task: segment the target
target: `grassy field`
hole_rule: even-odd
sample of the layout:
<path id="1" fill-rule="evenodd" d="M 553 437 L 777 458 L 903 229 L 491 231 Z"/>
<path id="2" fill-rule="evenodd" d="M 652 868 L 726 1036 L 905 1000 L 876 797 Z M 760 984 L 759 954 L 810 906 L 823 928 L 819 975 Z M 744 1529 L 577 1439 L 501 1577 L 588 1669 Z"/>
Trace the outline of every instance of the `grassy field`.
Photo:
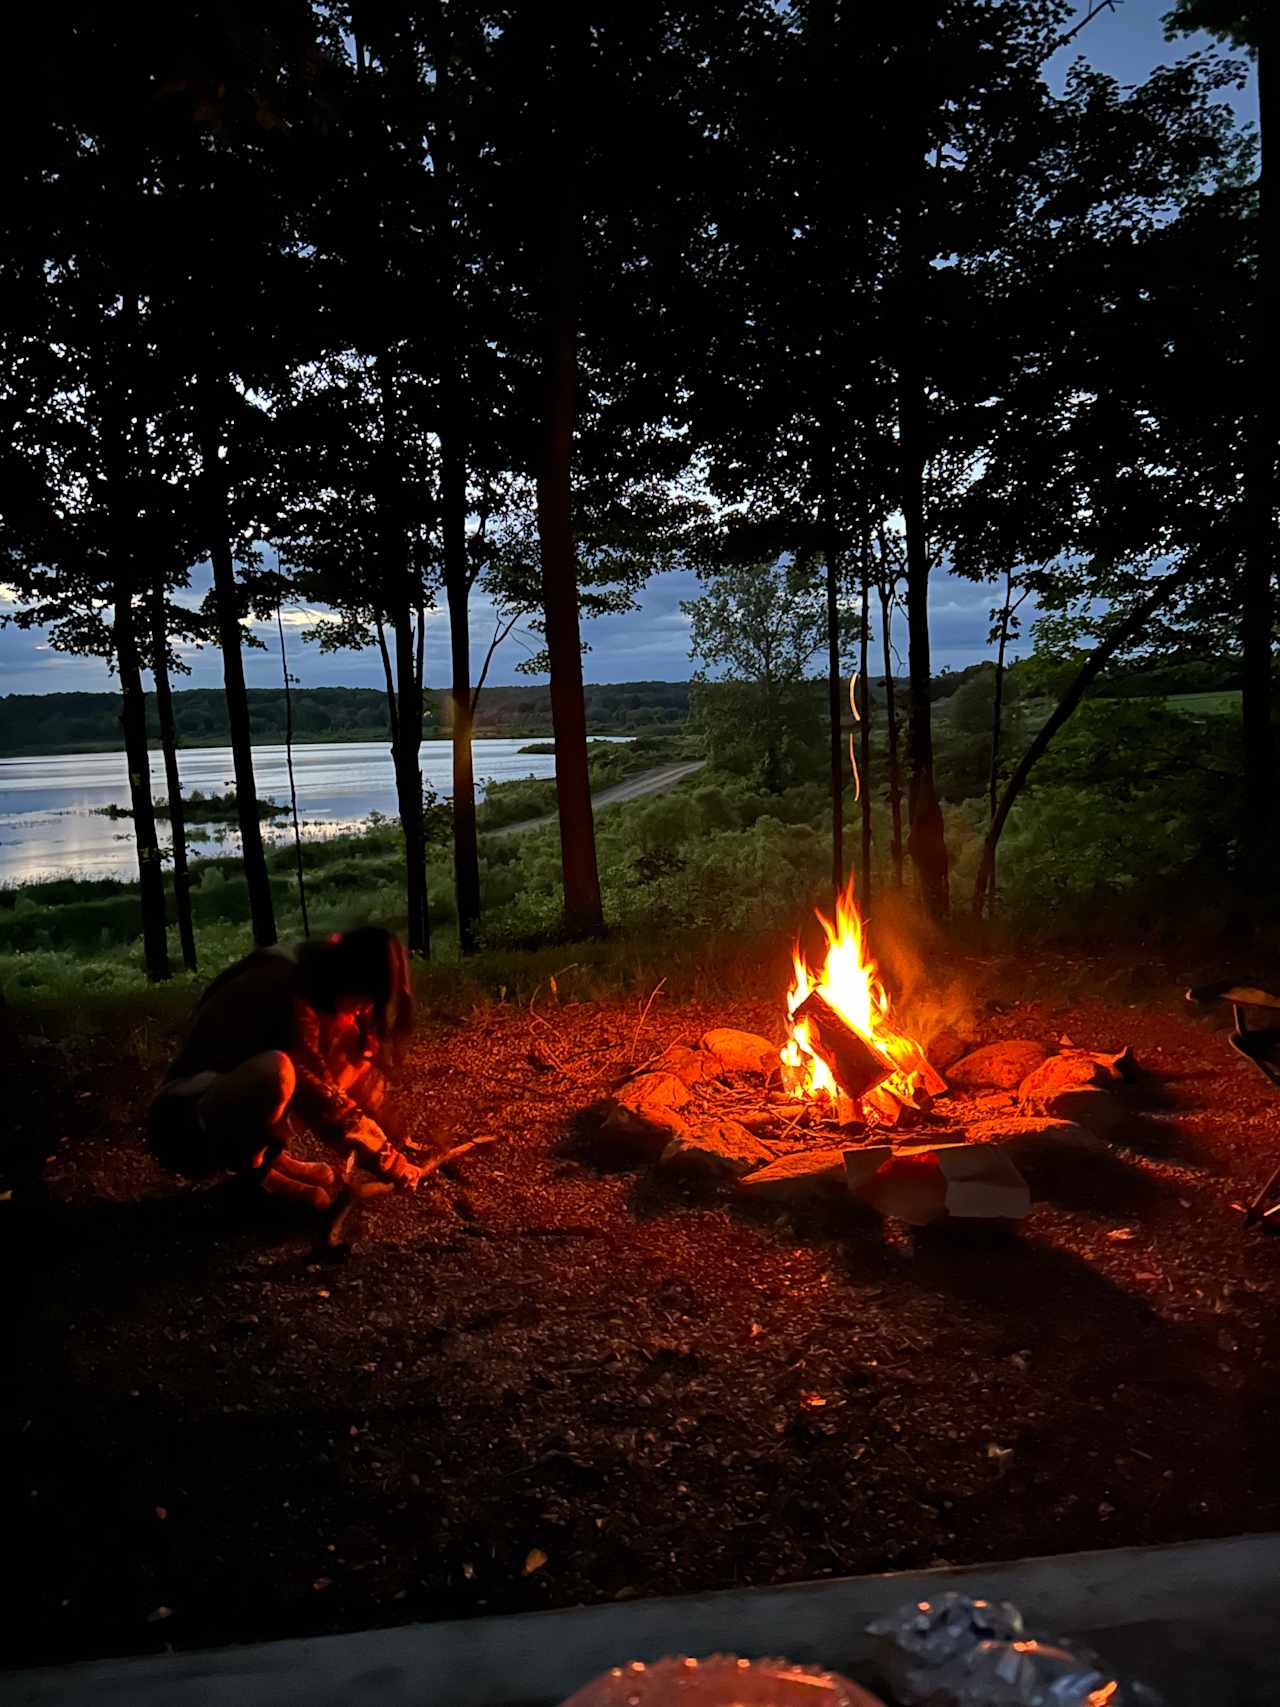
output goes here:
<path id="1" fill-rule="evenodd" d="M 1164 703 L 1171 708 L 1192 715 L 1223 715 L 1237 713 L 1241 703 L 1241 693 L 1237 690 L 1213 692 L 1192 693 L 1167 696 Z"/>

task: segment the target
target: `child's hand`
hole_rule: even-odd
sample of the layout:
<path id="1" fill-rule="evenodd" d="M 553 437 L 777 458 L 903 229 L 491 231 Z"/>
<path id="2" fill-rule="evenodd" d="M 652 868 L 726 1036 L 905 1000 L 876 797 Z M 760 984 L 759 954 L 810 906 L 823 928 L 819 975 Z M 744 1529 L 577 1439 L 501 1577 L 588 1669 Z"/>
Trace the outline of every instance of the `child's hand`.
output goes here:
<path id="1" fill-rule="evenodd" d="M 346 1140 L 367 1152 L 375 1154 L 381 1152 L 386 1146 L 388 1142 L 386 1135 L 376 1121 L 363 1114 L 358 1122 L 345 1133 Z"/>
<path id="2" fill-rule="evenodd" d="M 400 1189 L 411 1192 L 416 1192 L 422 1175 L 422 1169 L 402 1158 L 403 1165 L 396 1173 L 396 1183 Z"/>
<path id="3" fill-rule="evenodd" d="M 398 1189 L 408 1191 L 416 1191 L 423 1170 L 409 1161 L 402 1153 L 389 1146 L 380 1166 L 384 1177 Z"/>

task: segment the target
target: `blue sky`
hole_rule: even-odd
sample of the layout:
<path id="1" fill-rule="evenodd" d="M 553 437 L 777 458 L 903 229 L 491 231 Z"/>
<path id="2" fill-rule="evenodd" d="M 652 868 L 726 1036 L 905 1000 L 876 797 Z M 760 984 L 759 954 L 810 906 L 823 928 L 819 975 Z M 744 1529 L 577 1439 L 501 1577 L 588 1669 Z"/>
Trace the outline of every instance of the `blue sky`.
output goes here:
<path id="1" fill-rule="evenodd" d="M 679 605 L 698 591 L 694 575 L 677 570 L 654 578 L 640 596 L 640 609 L 624 616 L 604 616 L 584 625 L 589 649 L 583 668 L 589 682 L 610 682 L 641 679 L 684 680 L 689 676 L 688 625 Z M 1141 82 L 1154 67 L 1208 44 L 1206 36 L 1165 43 L 1161 21 L 1173 0 L 1116 0 L 1115 10 L 1101 12 L 1049 68 L 1049 81 L 1059 89 L 1073 58 L 1082 56 L 1124 82 Z M 942 571 L 934 575 L 930 601 L 934 669 L 957 669 L 984 656 L 995 588 L 972 584 Z M 55 653 L 42 632 L 0 629 L 0 682 L 5 692 L 99 691 L 113 685 L 103 663 Z M 301 638 L 319 613 L 287 612 L 291 672 L 306 685 L 381 685 L 381 667 L 373 653 L 324 654 Z M 263 633 L 270 650 L 245 652 L 245 673 L 249 686 L 278 686 L 280 675 L 275 629 Z M 432 684 L 444 684 L 448 671 L 447 626 L 442 610 L 429 619 L 427 675 Z M 182 685 L 209 686 L 221 682 L 221 659 L 215 650 L 187 653 L 191 674 Z M 522 653 L 515 637 L 499 654 L 489 680 L 498 684 L 529 680 L 515 672 Z M 491 631 L 493 614 L 480 605 L 473 614 L 472 635 L 477 657 L 482 657 Z M 1241 120 L 1256 121 L 1256 86 L 1251 78 L 1248 88 L 1230 97 Z M 207 587 L 207 575 L 196 575 L 195 598 Z"/>

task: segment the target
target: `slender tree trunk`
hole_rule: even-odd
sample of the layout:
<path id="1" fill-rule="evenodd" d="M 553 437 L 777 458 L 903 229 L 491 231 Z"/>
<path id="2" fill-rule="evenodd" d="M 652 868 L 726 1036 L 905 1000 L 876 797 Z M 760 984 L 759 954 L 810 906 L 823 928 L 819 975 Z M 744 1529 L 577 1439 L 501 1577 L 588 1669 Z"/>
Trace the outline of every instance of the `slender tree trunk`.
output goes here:
<path id="1" fill-rule="evenodd" d="M 480 913 L 480 887 L 473 752 L 473 722 L 469 619 L 470 574 L 466 541 L 466 480 L 462 454 L 462 402 L 455 369 L 451 365 L 445 377 L 441 441 L 444 572 L 449 618 L 451 661 L 451 735 L 453 786 L 453 841 L 456 902 L 461 953 L 470 955 L 475 949 L 475 929 Z"/>
<path id="2" fill-rule="evenodd" d="M 878 586 L 882 615 L 882 650 L 885 685 L 887 764 L 892 829 L 891 852 L 896 887 L 901 889 L 903 885 L 902 793 L 899 765 L 896 690 L 893 673 L 891 631 L 893 598 L 891 588 Z"/>
<path id="3" fill-rule="evenodd" d="M 422 696 L 417 689 L 414 662 L 414 630 L 412 613 L 406 609 L 397 613 L 393 624 L 398 712 L 398 739 L 393 750 L 398 807 L 402 824 L 406 861 L 407 939 L 410 953 L 427 957 L 431 951 L 425 864 L 426 860 L 423 795 L 420 761 L 422 722 Z"/>
<path id="4" fill-rule="evenodd" d="M 104 360 L 101 379 L 106 409 L 103 430 L 112 567 L 113 645 L 121 689 L 120 720 L 128 770 L 138 865 L 145 971 L 151 982 L 167 980 L 170 976 L 163 874 L 152 794 L 141 659 L 133 606 L 133 590 L 143 585 L 138 561 L 147 548 L 150 486 L 147 445 L 146 402 L 139 331 L 140 301 L 137 291 L 125 289 L 117 327 L 116 363 Z"/>
<path id="5" fill-rule="evenodd" d="M 213 596 L 223 663 L 224 684 L 233 759 L 243 866 L 248 890 L 253 938 L 257 947 L 272 946 L 278 938 L 258 812 L 252 748 L 251 724 L 244 679 L 240 629 L 225 480 L 219 455 L 219 416 L 216 385 L 206 382 L 201 421 L 202 455 L 207 541 L 213 568 Z"/>
<path id="6" fill-rule="evenodd" d="M 455 282 L 452 165 L 450 49 L 442 6 L 434 46 L 438 119 L 433 140 L 439 219 L 437 244 L 442 272 L 440 344 L 442 357 L 440 434 L 443 565 L 449 616 L 451 659 L 451 737 L 453 769 L 453 840 L 455 891 L 460 950 L 465 955 L 475 951 L 475 929 L 480 913 L 480 887 L 473 752 L 473 724 L 469 616 L 471 577 L 466 540 L 467 501 L 465 393 L 462 384 Z"/>
<path id="7" fill-rule="evenodd" d="M 460 548 L 464 561 L 460 581 L 446 569 L 452 661 L 451 716 L 453 787 L 453 844 L 460 950 L 465 955 L 475 951 L 475 929 L 480 913 L 480 884 L 473 749 L 473 720 L 470 666 L 469 609 L 464 539 Z M 446 513 L 446 564 L 450 554 L 448 539 L 451 530 Z"/>
<path id="8" fill-rule="evenodd" d="M 384 672 L 385 691 L 387 700 L 390 736 L 393 757 L 398 743 L 398 713 L 394 675 L 383 621 L 380 616 L 375 619 L 378 645 Z"/>
<path id="9" fill-rule="evenodd" d="M 1178 570 L 1161 580 L 1128 618 L 1092 650 L 1049 717 L 1033 739 L 1004 789 L 985 839 L 975 882 L 973 909 L 976 916 L 982 917 L 993 876 L 997 845 L 1011 809 L 1019 797 L 1033 769 L 1060 728 L 1067 722 L 1092 682 L 1119 651 L 1141 633 L 1156 610 L 1188 581 L 1200 566 L 1198 561 L 1184 563 Z"/>
<path id="10" fill-rule="evenodd" d="M 1009 627 L 1012 611 L 1012 567 L 1006 571 L 1006 595 L 1000 618 L 993 698 L 991 749 L 988 785 L 989 809 L 989 823 L 994 821 L 998 802 L 999 763 L 1001 747 L 1005 660 Z M 993 849 L 989 884 L 990 900 L 994 902 L 996 890 L 996 867 Z"/>
<path id="11" fill-rule="evenodd" d="M 844 687 L 841 666 L 839 592 L 839 549 L 829 511 L 825 530 L 827 647 L 828 657 L 827 685 L 830 732 L 830 787 L 832 818 L 832 897 L 839 898 L 845 883 L 844 825 L 845 754 L 842 723 L 843 719 Z"/>
<path id="12" fill-rule="evenodd" d="M 158 584 L 151 595 L 151 652 L 157 713 L 164 761 L 172 838 L 174 901 L 184 968 L 192 973 L 198 969 L 192 912 L 185 826 L 185 814 L 177 752 L 176 729 L 168 664 L 168 639 L 163 586 Z"/>
<path id="13" fill-rule="evenodd" d="M 925 483 L 929 452 L 927 382 L 922 360 L 924 325 L 931 286 L 931 272 L 921 225 L 928 182 L 927 154 L 930 143 L 927 131 L 918 137 L 914 185 L 906 190 L 899 233 L 897 372 L 900 490 L 906 544 L 909 698 L 908 748 L 910 760 L 908 795 L 908 847 L 927 912 L 941 918 L 949 911 L 948 857 L 934 773 L 928 592 L 931 565 L 925 516 Z M 931 3 L 916 9 L 908 28 L 909 46 L 923 90 L 931 86 L 938 6 Z"/>
<path id="14" fill-rule="evenodd" d="M 1006 596 L 1000 618 L 993 698 L 992 730 L 988 790 L 990 817 L 994 818 L 997 805 L 998 771 L 1001 745 L 1005 660 L 1009 626 L 1012 610 L 1012 569 L 1006 575 Z"/>
<path id="15" fill-rule="evenodd" d="M 576 416 L 578 291 L 580 287 L 581 217 L 574 180 L 576 165 L 563 133 L 568 114 L 580 94 L 571 64 L 562 63 L 553 98 L 553 153 L 559 164 L 551 176 L 560 196 L 549 268 L 545 331 L 543 421 L 537 481 L 537 513 L 554 738 L 565 926 L 571 936 L 599 935 L 604 928 L 591 801 L 582 670 L 576 551 L 572 528 L 572 458 Z M 576 29 L 572 20 L 561 34 L 561 52 L 576 62 L 579 56 L 565 39 Z"/>
<path id="16" fill-rule="evenodd" d="M 113 586 L 113 638 L 122 696 L 120 717 L 128 769 L 138 863 L 146 976 L 155 983 L 170 978 L 166 928 L 164 883 L 151 788 L 150 765 L 147 743 L 145 703 L 128 574 L 119 574 Z"/>
<path id="17" fill-rule="evenodd" d="M 861 861 L 859 885 L 864 907 L 870 904 L 873 884 L 872 857 L 872 804 L 870 739 L 871 735 L 872 705 L 869 672 L 869 603 L 870 549 L 869 542 L 864 535 L 862 555 L 861 618 L 859 664 L 859 678 L 862 696 L 859 736 L 860 803 L 861 807 Z"/>
<path id="18" fill-rule="evenodd" d="M 286 757 L 290 791 L 291 811 L 295 848 L 296 872 L 300 914 L 304 938 L 310 938 L 306 897 L 303 854 L 293 761 L 293 736 L 294 732 L 291 684 L 288 670 L 286 644 L 281 609 L 277 605 L 277 619 L 286 714 Z"/>
<path id="19" fill-rule="evenodd" d="M 400 485 L 396 456 L 396 424 L 391 359 L 384 351 L 375 362 L 381 418 L 381 436 L 377 498 L 383 560 L 383 580 L 394 603 L 391 622 L 394 653 L 396 715 L 392 746 L 398 806 L 405 848 L 407 941 L 411 955 L 429 955 L 429 924 L 425 861 L 425 838 L 420 760 L 423 700 L 416 669 L 415 611 L 421 601 L 415 594 L 400 500 Z"/>
<path id="20" fill-rule="evenodd" d="M 1272 842 L 1275 809 L 1273 801 L 1274 755 L 1272 712 L 1277 443 L 1280 427 L 1274 375 L 1278 352 L 1275 317 L 1280 281 L 1280 208 L 1277 204 L 1276 159 L 1280 146 L 1280 23 L 1273 6 L 1259 6 L 1257 65 L 1261 146 L 1258 279 L 1253 380 L 1256 388 L 1250 414 L 1245 481 L 1246 529 L 1243 596 L 1242 677 L 1243 753 L 1245 792 L 1241 815 L 1244 891 L 1256 901 L 1274 890 L 1275 852 Z"/>
<path id="21" fill-rule="evenodd" d="M 899 380 L 899 411 L 903 515 L 906 538 L 909 698 L 908 748 L 911 766 L 908 793 L 908 847 L 927 909 L 936 917 L 944 917 L 949 909 L 948 865 L 942 813 L 937 797 L 934 773 L 928 597 L 930 563 L 925 534 L 924 498 L 926 410 L 923 378 L 913 355 L 905 361 Z"/>

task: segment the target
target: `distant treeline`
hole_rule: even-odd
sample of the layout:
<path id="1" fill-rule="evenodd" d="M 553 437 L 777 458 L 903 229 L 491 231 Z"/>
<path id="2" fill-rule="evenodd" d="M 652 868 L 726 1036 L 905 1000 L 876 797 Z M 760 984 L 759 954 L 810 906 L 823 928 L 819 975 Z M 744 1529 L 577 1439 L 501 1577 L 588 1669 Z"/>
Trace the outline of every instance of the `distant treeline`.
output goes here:
<path id="1" fill-rule="evenodd" d="M 1242 661 L 1230 656 L 1165 663 L 1152 667 L 1139 662 L 1116 666 L 1104 672 L 1091 692 L 1097 698 L 1155 698 L 1194 693 L 1239 691 L 1242 685 Z M 1028 695 L 1054 690 L 1053 676 L 1059 670 L 1069 675 L 1077 667 L 1073 661 L 1058 667 L 1035 655 L 1010 666 L 1009 678 Z M 947 699 L 973 678 L 994 670 L 993 662 L 985 660 L 956 671 L 944 670 L 932 678 L 931 697 L 935 702 Z M 883 677 L 872 682 L 877 691 L 883 687 Z M 899 687 L 905 692 L 905 680 L 899 679 Z"/>
<path id="2" fill-rule="evenodd" d="M 0 696 L 0 753 L 12 755 L 118 749 L 120 698 L 111 692 Z M 670 732 L 684 724 L 689 714 L 689 684 L 656 681 L 585 686 L 588 730 L 594 735 Z M 293 689 L 294 737 L 303 742 L 390 739 L 385 694 L 374 688 L 315 687 Z M 1240 660 L 1227 657 L 1145 668 L 1139 666 L 1107 672 L 1094 691 L 1098 697 L 1157 697 L 1182 693 L 1238 690 L 1241 684 Z M 541 737 L 552 733 L 549 694 L 545 685 L 486 687 L 479 702 L 475 733 L 481 737 Z M 174 705 L 179 745 L 191 747 L 229 744 L 224 690 L 200 688 L 176 691 Z M 254 742 L 269 744 L 285 740 L 286 710 L 282 689 L 249 689 L 248 697 Z M 424 734 L 429 738 L 447 736 L 450 726 L 449 695 L 433 688 L 426 695 Z M 936 701 L 948 698 L 972 677 L 993 668 L 989 661 L 934 676 L 931 695 Z M 1012 666 L 1011 675 L 1027 672 L 1026 692 L 1036 692 L 1036 659 Z M 147 698 L 148 731 L 152 746 L 160 745 L 153 702 Z M 884 698 L 884 677 L 871 678 L 876 700 Z M 906 694 L 905 678 L 895 678 L 899 692 Z M 825 685 L 815 682 L 814 691 L 825 697 Z"/>
<path id="3" fill-rule="evenodd" d="M 0 752 L 11 755 L 118 749 L 120 697 L 112 692 L 0 696 Z M 294 737 L 301 742 L 389 739 L 386 696 L 379 688 L 316 687 L 293 690 Z M 640 682 L 586 686 L 587 725 L 593 735 L 672 730 L 688 718 L 688 683 Z M 549 693 L 545 686 L 486 687 L 479 701 L 476 725 L 477 736 L 540 736 L 552 733 Z M 230 737 L 223 689 L 196 688 L 175 692 L 173 697 L 178 744 L 189 747 L 227 745 Z M 247 694 L 254 742 L 266 744 L 284 741 L 287 728 L 284 690 L 251 688 Z M 423 733 L 429 738 L 449 733 L 449 694 L 433 689 L 427 692 Z M 153 747 L 160 744 L 153 700 L 147 698 L 148 734 Z"/>

